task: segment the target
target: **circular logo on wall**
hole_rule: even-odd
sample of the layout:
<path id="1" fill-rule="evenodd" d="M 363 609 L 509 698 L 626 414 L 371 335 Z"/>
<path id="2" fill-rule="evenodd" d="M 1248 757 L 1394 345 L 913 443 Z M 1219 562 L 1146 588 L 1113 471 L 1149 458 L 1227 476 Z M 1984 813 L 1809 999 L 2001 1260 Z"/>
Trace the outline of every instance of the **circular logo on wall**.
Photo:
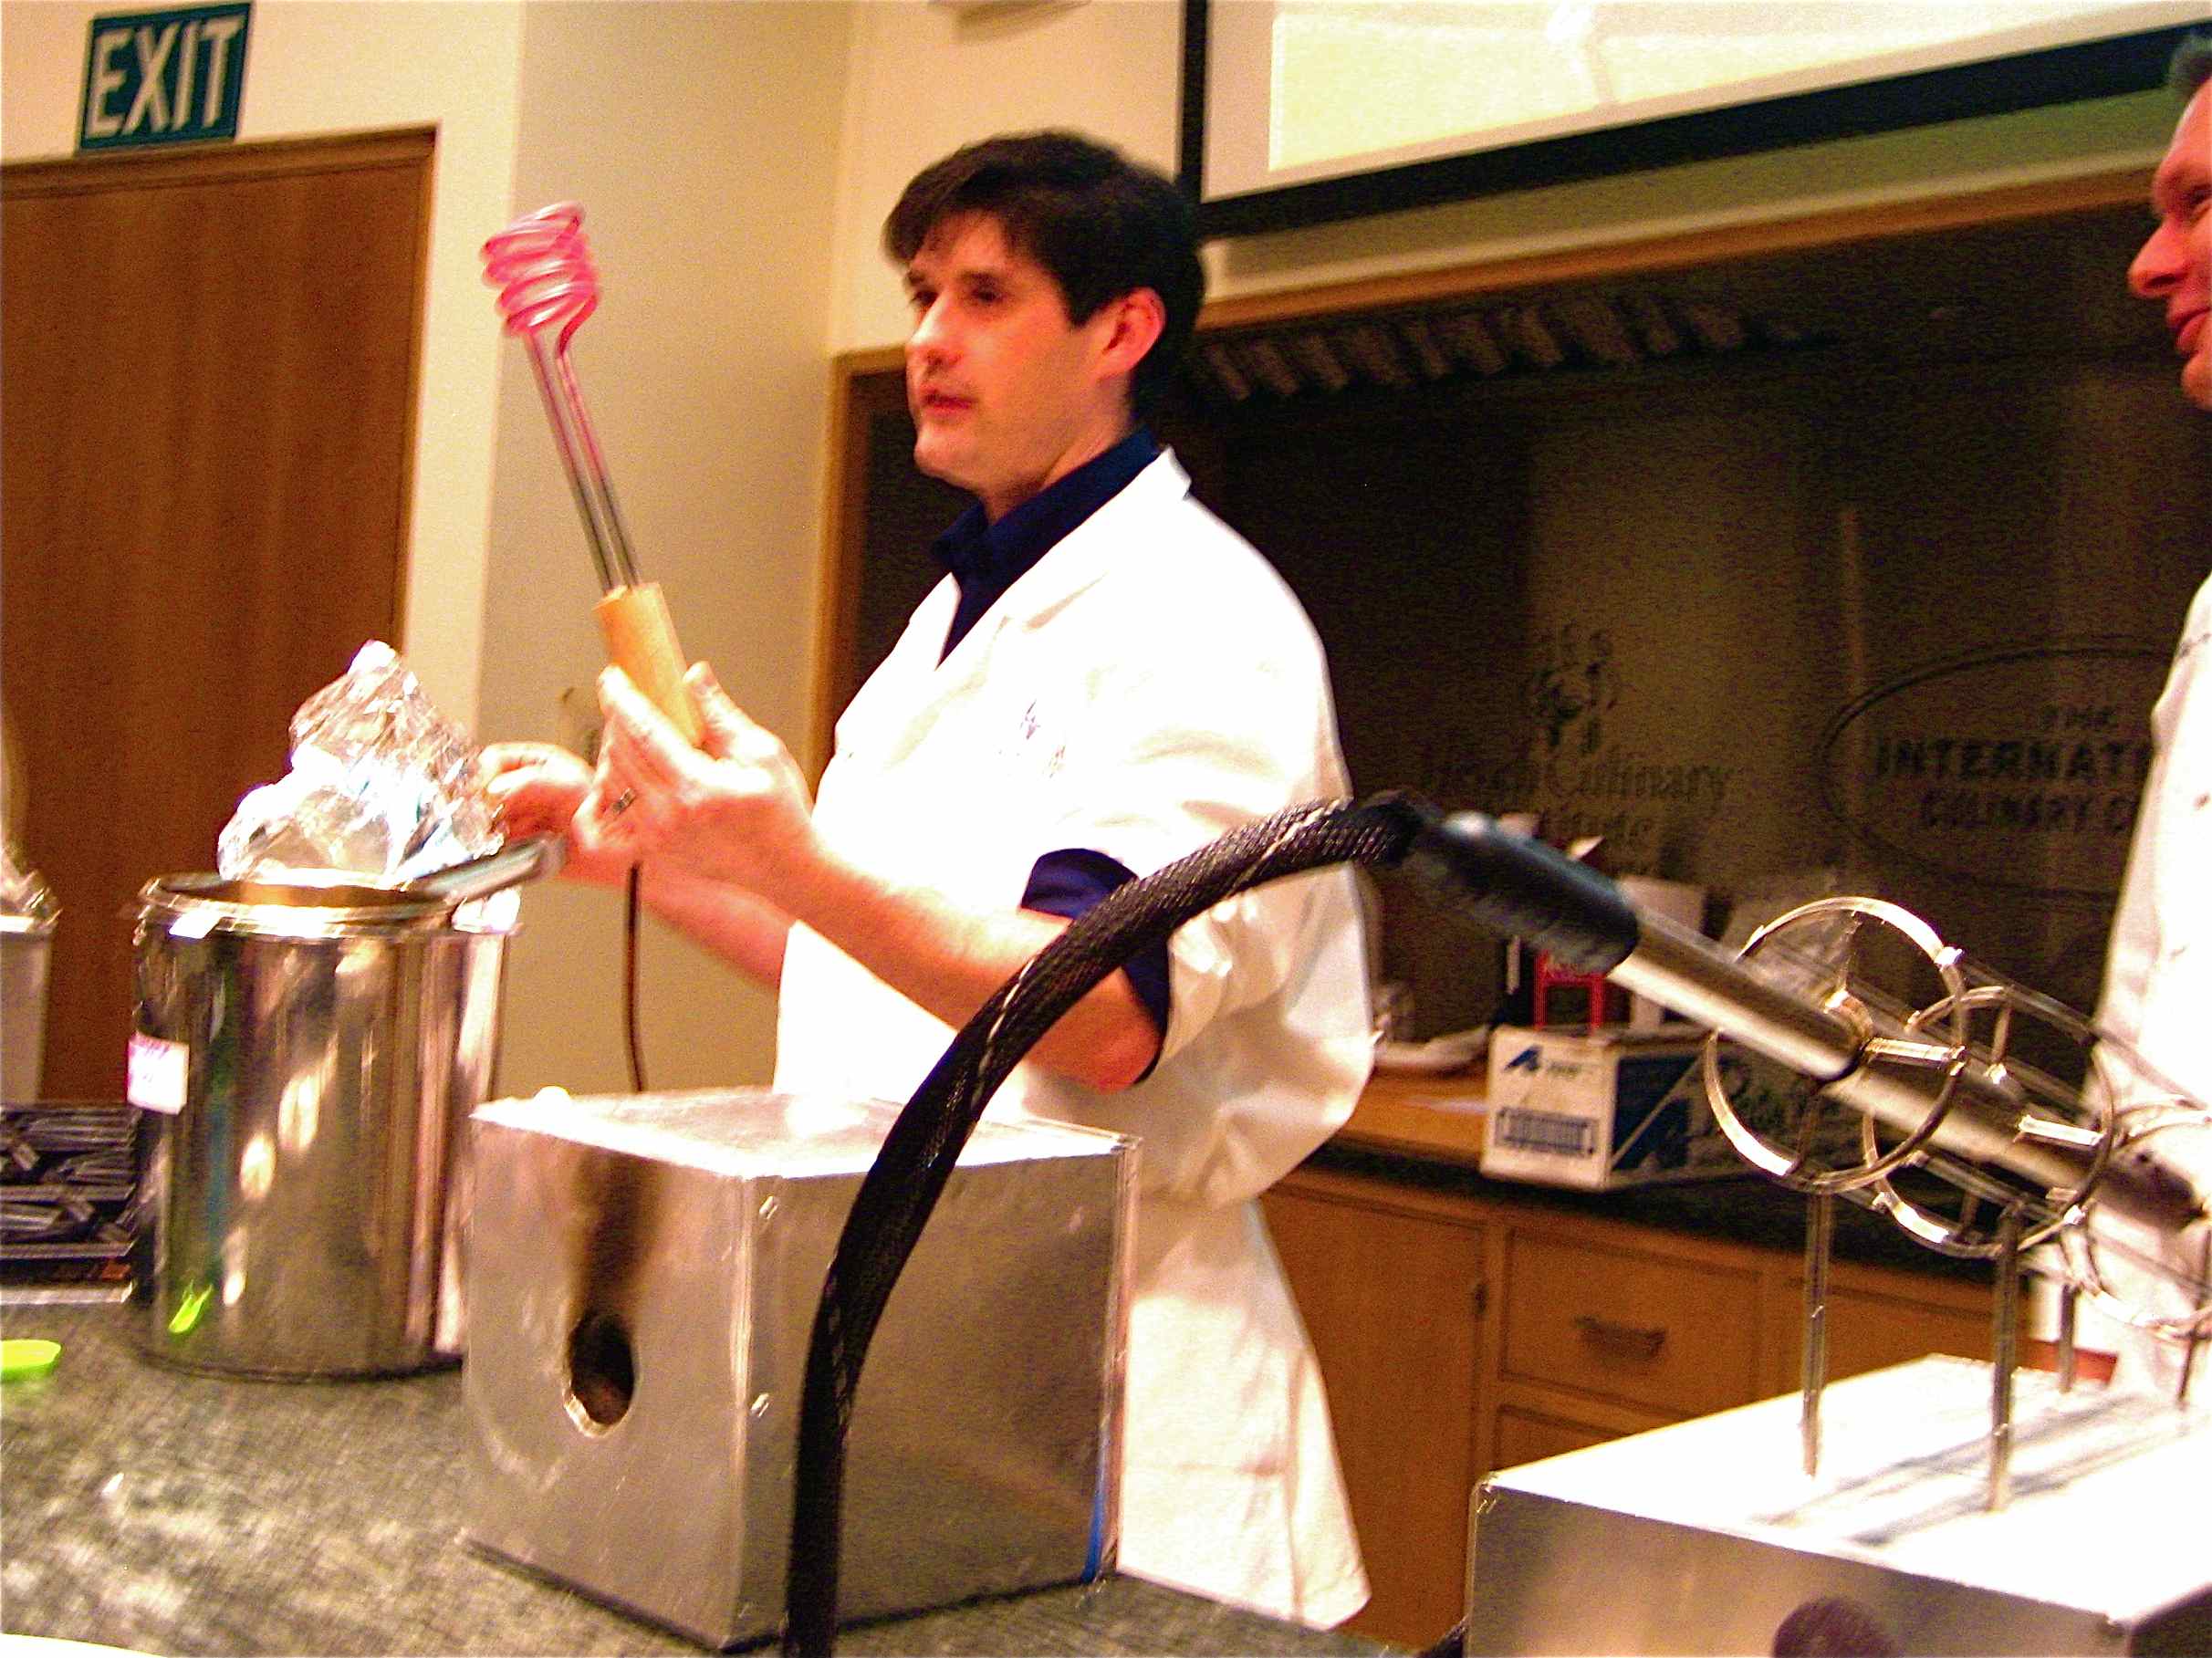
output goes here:
<path id="1" fill-rule="evenodd" d="M 1964 881 L 2050 897 L 2109 899 L 2118 891 L 2152 752 L 2148 716 L 2166 674 L 2168 649 L 2134 639 L 2089 638 L 1983 651 L 1924 665 L 1854 699 L 1831 721 L 1819 745 L 1820 782 L 1824 803 L 1852 830 L 1880 848 Z"/>

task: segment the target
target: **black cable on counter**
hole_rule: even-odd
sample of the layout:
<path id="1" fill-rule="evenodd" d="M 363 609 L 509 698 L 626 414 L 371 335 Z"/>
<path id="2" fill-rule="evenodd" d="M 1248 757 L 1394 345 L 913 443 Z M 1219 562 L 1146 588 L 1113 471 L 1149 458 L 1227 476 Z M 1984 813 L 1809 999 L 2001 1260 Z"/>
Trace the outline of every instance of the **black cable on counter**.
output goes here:
<path id="1" fill-rule="evenodd" d="M 1435 822 L 1434 811 L 1403 796 L 1387 795 L 1359 802 L 1323 802 L 1297 807 L 1240 829 L 1143 880 L 1124 884 L 1074 923 L 992 996 L 960 1032 L 901 1112 L 857 1194 L 828 1272 L 812 1331 L 802 1393 L 782 1651 L 812 1658 L 832 1652 L 836 1625 L 845 1447 L 855 1392 L 870 1342 L 892 1291 L 963 1149 L 995 1090 L 1057 1019 L 1123 962 L 1226 897 L 1274 880 L 1345 861 L 1393 868 Z"/>

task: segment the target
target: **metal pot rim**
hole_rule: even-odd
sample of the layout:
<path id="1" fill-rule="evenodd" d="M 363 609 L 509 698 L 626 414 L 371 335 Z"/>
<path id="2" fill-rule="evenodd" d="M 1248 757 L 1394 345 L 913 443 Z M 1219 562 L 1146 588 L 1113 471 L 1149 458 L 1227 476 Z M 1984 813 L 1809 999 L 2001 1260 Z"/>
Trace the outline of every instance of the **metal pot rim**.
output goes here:
<path id="1" fill-rule="evenodd" d="M 360 884 L 318 884 L 226 879 L 215 873 L 188 873 L 154 878 L 141 890 L 139 921 L 173 928 L 188 917 L 203 931 L 246 932 L 276 936 L 308 937 L 435 930 L 451 924 L 456 905 L 393 889 Z M 508 929 L 456 929 L 464 934 L 499 936 Z"/>

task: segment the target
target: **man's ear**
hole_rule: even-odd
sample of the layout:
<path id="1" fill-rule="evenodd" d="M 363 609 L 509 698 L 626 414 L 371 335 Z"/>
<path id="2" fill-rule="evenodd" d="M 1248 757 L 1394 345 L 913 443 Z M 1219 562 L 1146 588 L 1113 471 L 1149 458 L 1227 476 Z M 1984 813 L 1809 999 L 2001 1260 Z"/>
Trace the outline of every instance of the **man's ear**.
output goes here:
<path id="1" fill-rule="evenodd" d="M 1160 338 L 1165 326 L 1164 306 L 1157 292 L 1143 287 L 1105 302 L 1095 319 L 1106 323 L 1101 338 L 1099 366 L 1108 373 L 1130 377 Z"/>

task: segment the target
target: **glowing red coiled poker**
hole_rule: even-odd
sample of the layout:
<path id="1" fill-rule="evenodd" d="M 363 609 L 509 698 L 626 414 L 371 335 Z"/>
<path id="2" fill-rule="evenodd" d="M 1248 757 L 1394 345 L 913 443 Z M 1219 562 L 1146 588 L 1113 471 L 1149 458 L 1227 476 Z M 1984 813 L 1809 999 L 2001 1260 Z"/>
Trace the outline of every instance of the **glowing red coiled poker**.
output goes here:
<path id="1" fill-rule="evenodd" d="M 573 203 L 560 203 L 524 216 L 487 240 L 482 249 L 486 282 L 498 290 L 496 300 L 506 330 L 527 344 L 558 448 L 569 475 L 603 589 L 639 586 L 641 579 L 611 490 L 603 457 L 569 357 L 569 340 L 600 303 L 600 281 L 582 227 L 582 209 Z M 558 326 L 558 336 L 548 350 L 544 335 Z"/>

